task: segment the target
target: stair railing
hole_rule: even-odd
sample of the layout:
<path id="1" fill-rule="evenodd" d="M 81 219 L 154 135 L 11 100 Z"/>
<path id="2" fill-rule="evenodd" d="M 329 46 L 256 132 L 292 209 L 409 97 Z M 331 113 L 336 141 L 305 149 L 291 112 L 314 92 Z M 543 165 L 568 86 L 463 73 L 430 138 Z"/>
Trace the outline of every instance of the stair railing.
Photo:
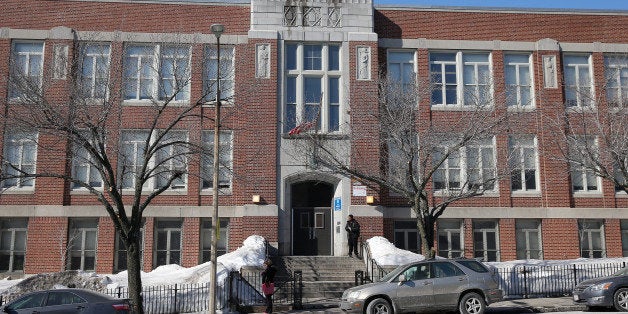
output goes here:
<path id="1" fill-rule="evenodd" d="M 372 256 L 369 245 L 365 241 L 360 241 L 360 252 L 363 259 L 366 265 L 366 274 L 364 280 L 367 281 L 374 282 L 385 276 L 388 272 L 378 264 Z"/>

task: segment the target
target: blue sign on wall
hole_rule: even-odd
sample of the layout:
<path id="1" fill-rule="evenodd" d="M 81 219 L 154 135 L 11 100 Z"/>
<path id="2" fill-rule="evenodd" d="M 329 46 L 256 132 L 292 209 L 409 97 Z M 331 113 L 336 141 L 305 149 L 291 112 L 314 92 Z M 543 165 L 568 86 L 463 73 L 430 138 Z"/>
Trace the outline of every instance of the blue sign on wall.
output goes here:
<path id="1" fill-rule="evenodd" d="M 334 199 L 334 211 L 341 211 L 342 207 L 341 197 L 337 197 L 335 198 Z"/>

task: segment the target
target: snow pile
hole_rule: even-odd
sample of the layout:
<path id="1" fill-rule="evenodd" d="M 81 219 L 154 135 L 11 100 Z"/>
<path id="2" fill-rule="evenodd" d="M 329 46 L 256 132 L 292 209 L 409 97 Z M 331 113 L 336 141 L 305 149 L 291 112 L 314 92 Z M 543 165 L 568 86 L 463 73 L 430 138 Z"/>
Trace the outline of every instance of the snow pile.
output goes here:
<path id="1" fill-rule="evenodd" d="M 402 265 L 408 263 L 426 259 L 423 255 L 415 253 L 395 247 L 394 245 L 385 238 L 380 236 L 376 236 L 366 240 L 369 247 L 372 259 L 374 259 L 377 264 L 381 266 Z"/>

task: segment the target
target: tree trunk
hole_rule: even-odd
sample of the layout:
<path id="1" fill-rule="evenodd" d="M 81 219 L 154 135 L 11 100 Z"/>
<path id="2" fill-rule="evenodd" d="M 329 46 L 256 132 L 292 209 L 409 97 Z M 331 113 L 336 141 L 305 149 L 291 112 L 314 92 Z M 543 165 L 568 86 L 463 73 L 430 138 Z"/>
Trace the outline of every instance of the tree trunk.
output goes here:
<path id="1" fill-rule="evenodd" d="M 141 261 L 140 238 L 132 235 L 130 241 L 124 242 L 127 246 L 127 260 L 128 282 L 129 297 L 131 300 L 133 309 L 133 313 L 142 314 L 144 313 L 142 293 L 141 268 Z"/>
<path id="2" fill-rule="evenodd" d="M 435 252 L 433 248 L 434 244 L 434 220 L 432 216 L 426 215 L 421 214 L 429 210 L 427 202 L 421 201 L 414 205 L 416 207 L 414 210 L 417 215 L 417 227 L 421 240 L 421 251 L 426 259 L 430 259 L 435 257 Z"/>

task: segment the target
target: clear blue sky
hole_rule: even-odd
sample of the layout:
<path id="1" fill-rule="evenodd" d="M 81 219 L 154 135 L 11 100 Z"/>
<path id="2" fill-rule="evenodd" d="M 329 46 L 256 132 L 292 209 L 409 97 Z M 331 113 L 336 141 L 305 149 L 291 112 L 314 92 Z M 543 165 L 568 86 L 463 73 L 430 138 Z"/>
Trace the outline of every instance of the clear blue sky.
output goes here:
<path id="1" fill-rule="evenodd" d="M 374 0 L 376 5 L 405 5 L 428 6 L 465 6 L 482 7 L 537 8 L 553 8 L 576 9 L 595 9 L 628 10 L 628 0 L 538 0 L 522 0 L 518 1 L 510 0 Z"/>

